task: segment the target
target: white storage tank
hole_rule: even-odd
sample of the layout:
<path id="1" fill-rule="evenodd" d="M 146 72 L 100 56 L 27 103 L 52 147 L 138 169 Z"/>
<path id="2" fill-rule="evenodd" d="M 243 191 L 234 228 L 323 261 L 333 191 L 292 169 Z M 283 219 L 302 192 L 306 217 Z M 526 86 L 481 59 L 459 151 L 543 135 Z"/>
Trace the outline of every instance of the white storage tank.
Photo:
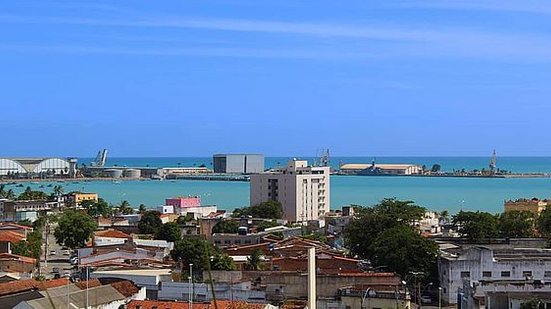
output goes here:
<path id="1" fill-rule="evenodd" d="M 141 170 L 137 169 L 127 169 L 123 171 L 123 176 L 127 178 L 140 178 L 141 176 Z"/>
<path id="2" fill-rule="evenodd" d="M 118 178 L 122 177 L 123 171 L 119 169 L 106 169 L 108 170 L 104 170 L 104 176 L 110 178 Z"/>

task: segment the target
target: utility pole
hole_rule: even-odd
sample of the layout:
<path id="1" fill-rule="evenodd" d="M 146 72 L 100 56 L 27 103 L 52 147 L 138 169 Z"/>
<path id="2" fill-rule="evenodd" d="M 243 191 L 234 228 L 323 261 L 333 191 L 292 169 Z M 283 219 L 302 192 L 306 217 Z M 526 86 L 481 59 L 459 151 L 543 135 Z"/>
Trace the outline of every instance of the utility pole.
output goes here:
<path id="1" fill-rule="evenodd" d="M 90 267 L 86 266 L 86 309 L 90 308 L 89 307 L 89 268 Z"/>
<path id="2" fill-rule="evenodd" d="M 308 309 L 316 309 L 316 297 L 317 299 L 316 292 L 316 260 L 315 247 L 309 247 L 308 250 Z"/>
<path id="3" fill-rule="evenodd" d="M 189 265 L 189 271 L 188 290 L 188 300 L 189 308 L 192 309 L 193 309 L 193 292 L 194 294 L 193 287 L 193 272 L 192 268 L 193 264 L 191 262 Z"/>

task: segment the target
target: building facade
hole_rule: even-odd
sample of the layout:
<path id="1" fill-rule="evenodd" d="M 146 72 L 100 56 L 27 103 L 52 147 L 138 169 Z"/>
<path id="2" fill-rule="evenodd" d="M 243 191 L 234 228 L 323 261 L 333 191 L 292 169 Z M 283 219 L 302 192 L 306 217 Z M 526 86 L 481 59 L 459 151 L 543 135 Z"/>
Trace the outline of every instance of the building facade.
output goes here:
<path id="1" fill-rule="evenodd" d="M 265 166 L 265 162 L 264 155 L 260 154 L 214 154 L 213 157 L 213 165 L 215 173 L 226 173 L 245 174 L 249 174 L 260 173 L 264 171 Z"/>
<path id="2" fill-rule="evenodd" d="M 528 248 L 492 249 L 488 247 L 480 246 L 474 246 L 467 249 L 457 251 L 441 252 L 438 263 L 440 282 L 442 289 L 442 298 L 444 302 L 453 304 L 457 303 L 457 296 L 463 287 L 465 282 L 471 286 L 485 282 L 491 281 L 496 282 L 502 282 L 536 280 L 542 282 L 551 281 L 551 249 Z"/>
<path id="3" fill-rule="evenodd" d="M 298 160 L 290 160 L 286 168 L 265 173 L 251 175 L 250 188 L 250 204 L 254 205 L 271 200 L 278 201 L 282 204 L 284 215 L 283 219 L 294 222 L 301 222 L 321 219 L 330 209 L 330 167 L 316 167 L 308 166 L 308 161 Z"/>

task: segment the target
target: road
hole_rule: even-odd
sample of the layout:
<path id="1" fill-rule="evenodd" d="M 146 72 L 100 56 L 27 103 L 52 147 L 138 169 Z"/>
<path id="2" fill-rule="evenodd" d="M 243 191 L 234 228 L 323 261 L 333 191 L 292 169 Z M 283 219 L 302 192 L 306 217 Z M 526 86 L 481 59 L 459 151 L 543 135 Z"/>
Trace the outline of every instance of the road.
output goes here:
<path id="1" fill-rule="evenodd" d="M 62 246 L 56 243 L 53 233 L 55 226 L 50 224 L 50 228 L 45 228 L 43 235 L 43 243 L 42 250 L 43 254 L 41 255 L 40 264 L 40 271 L 41 275 L 48 279 L 54 278 L 53 268 L 59 268 L 61 275 L 65 274 L 69 274 L 73 271 L 73 267 L 70 263 L 70 256 L 66 255 L 63 255 L 63 251 Z M 51 251 L 55 251 L 55 254 L 51 255 L 50 254 Z M 45 240 L 47 235 L 47 241 Z"/>

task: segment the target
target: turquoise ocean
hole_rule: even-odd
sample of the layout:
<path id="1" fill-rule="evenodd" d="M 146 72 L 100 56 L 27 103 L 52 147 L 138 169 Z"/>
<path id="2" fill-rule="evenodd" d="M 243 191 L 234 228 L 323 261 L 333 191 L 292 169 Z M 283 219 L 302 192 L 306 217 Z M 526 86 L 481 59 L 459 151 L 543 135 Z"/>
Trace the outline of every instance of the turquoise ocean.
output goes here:
<path id="1" fill-rule="evenodd" d="M 492 178 L 446 178 L 382 176 L 336 176 L 331 176 L 331 208 L 336 209 L 348 204 L 372 205 L 386 197 L 413 200 L 418 204 L 437 211 L 447 210 L 453 213 L 461 210 L 480 210 L 492 212 L 502 212 L 504 200 L 520 198 L 551 198 L 551 178 L 512 178 L 508 179 Z M 137 181 L 114 182 L 108 181 L 89 181 L 67 182 L 62 183 L 66 192 L 76 190 L 99 193 L 101 197 L 114 204 L 127 200 L 135 207 L 142 203 L 152 208 L 162 204 L 165 198 L 176 196 L 195 195 L 201 196 L 204 204 L 215 204 L 221 209 L 229 210 L 249 205 L 249 182 L 241 182 L 181 180 L 169 181 L 155 181 L 151 180 Z M 412 163 L 424 165 L 430 168 L 435 163 L 441 164 L 443 170 L 450 171 L 454 169 L 479 169 L 488 167 L 489 157 L 335 157 L 331 159 L 332 167 L 337 168 L 340 162 L 347 163 L 369 163 L 374 159 L 379 163 Z M 212 165 L 211 157 L 193 158 L 109 158 L 107 165 L 122 167 L 164 167 Z M 551 173 L 551 157 L 498 157 L 498 168 L 517 172 L 530 172 Z M 273 167 L 284 163 L 291 157 L 266 157 L 266 167 Z M 47 183 L 26 183 L 34 189 L 51 190 Z M 78 162 L 88 164 L 92 158 L 80 158 Z M 25 188 L 10 185 L 17 193 Z"/>

